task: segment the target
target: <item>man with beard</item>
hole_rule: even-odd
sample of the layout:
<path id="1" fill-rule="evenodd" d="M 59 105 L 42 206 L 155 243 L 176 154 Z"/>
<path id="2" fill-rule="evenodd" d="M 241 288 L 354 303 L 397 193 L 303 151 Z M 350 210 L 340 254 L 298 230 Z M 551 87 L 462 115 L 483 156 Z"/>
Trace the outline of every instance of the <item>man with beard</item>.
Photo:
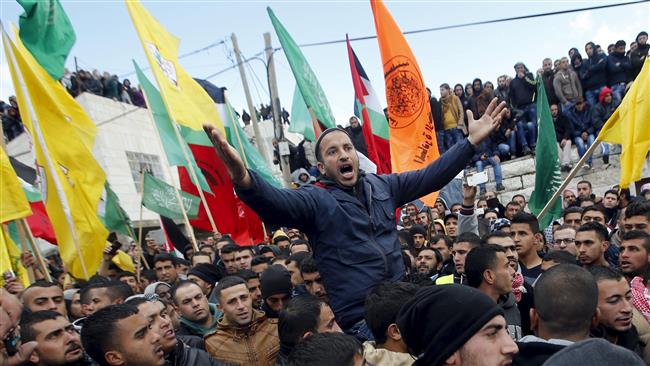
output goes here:
<path id="1" fill-rule="evenodd" d="M 437 272 L 438 264 L 442 258 L 440 253 L 436 249 L 430 248 L 423 248 L 419 253 L 416 259 L 416 269 L 420 274 L 425 275 L 430 277 L 434 276 Z"/>
<path id="2" fill-rule="evenodd" d="M 582 87 L 578 76 L 575 71 L 569 67 L 569 58 L 563 57 L 560 61 L 559 68 L 557 71 L 553 80 L 553 85 L 555 93 L 561 104 L 563 113 L 565 111 L 573 105 L 577 99 L 577 97 L 582 95 Z"/>
<path id="3" fill-rule="evenodd" d="M 368 156 L 368 150 L 367 145 L 365 139 L 363 135 L 362 127 L 359 120 L 356 116 L 352 116 L 349 120 L 350 126 L 345 129 L 349 135 L 354 146 L 356 150 L 363 154 L 363 155 Z"/>
<path id="4" fill-rule="evenodd" d="M 549 105 L 558 103 L 558 99 L 555 93 L 554 87 L 553 85 L 555 74 L 552 61 L 550 58 L 545 58 L 543 61 L 541 76 L 543 81 Z"/>
<path id="5" fill-rule="evenodd" d="M 397 235 L 395 216 L 396 208 L 443 187 L 464 169 L 474 152 L 475 148 L 497 128 L 501 120 L 505 103 L 498 105 L 495 98 L 479 121 L 468 114 L 469 137 L 457 144 L 435 161 L 419 170 L 400 174 L 378 175 L 360 173 L 358 155 L 347 132 L 339 128 L 328 129 L 322 133 L 315 147 L 318 167 L 322 175 L 319 184 L 295 189 L 279 189 L 265 182 L 253 170 L 248 170 L 238 153 L 215 127 L 206 126 L 206 130 L 212 139 L 217 153 L 226 165 L 238 195 L 247 205 L 257 212 L 267 224 L 291 226 L 299 229 L 309 237 L 318 267 L 326 286 L 331 306 L 342 328 L 360 338 L 369 333 L 363 317 L 363 306 L 368 290 L 381 281 L 400 281 L 404 276 L 404 264 Z"/>
<path id="6" fill-rule="evenodd" d="M 202 337 L 216 329 L 218 320 L 221 316 L 221 312 L 213 304 L 209 304 L 207 298 L 203 293 L 201 287 L 194 282 L 189 280 L 185 280 L 180 282 L 172 288 L 171 295 L 175 305 L 181 315 L 180 320 L 181 324 L 179 329 L 178 334 L 183 335 L 193 335 Z"/>
<path id="7" fill-rule="evenodd" d="M 598 320 L 598 327 L 591 330 L 591 336 L 595 338 L 603 338 L 614 344 L 628 349 L 642 356 L 643 347 L 640 343 L 638 332 L 632 323 L 633 312 L 632 295 L 630 286 L 623 276 L 617 271 L 609 267 L 595 266 L 589 269 L 598 285 L 598 309 L 599 313 Z"/>
<path id="8" fill-rule="evenodd" d="M 495 96 L 498 98 L 499 102 L 503 101 L 508 102 L 509 98 L 508 96 L 509 94 L 509 89 L 507 79 L 507 75 L 502 75 L 497 78 L 497 87 L 495 91 L 494 92 Z"/>
<path id="9" fill-rule="evenodd" d="M 24 343 L 34 341 L 38 343 L 34 353 L 30 354 L 29 363 L 39 366 L 75 366 L 90 365 L 93 363 L 86 358 L 81 345 L 81 341 L 79 335 L 72 324 L 62 315 L 55 311 L 47 310 L 32 312 L 25 312 L 22 316 L 20 326 L 21 341 Z"/>
<path id="10" fill-rule="evenodd" d="M 465 270 L 468 285 L 477 289 L 487 295 L 498 305 L 503 309 L 507 325 L 508 334 L 516 341 L 522 337 L 521 320 L 520 315 L 513 292 L 512 281 L 514 272 L 506 255 L 506 251 L 502 246 L 489 244 L 474 249 L 468 254 L 465 265 Z"/>
<path id="11" fill-rule="evenodd" d="M 82 345 L 90 357 L 102 366 L 161 366 L 165 364 L 164 353 L 160 343 L 161 338 L 152 328 L 149 319 L 142 315 L 134 305 L 120 304 L 103 308 L 87 318 L 81 333 Z"/>
<path id="12" fill-rule="evenodd" d="M 648 32 L 642 31 L 637 35 L 636 40 L 637 48 L 630 53 L 631 71 L 630 79 L 634 80 L 640 72 L 647 57 L 650 49 L 650 44 L 647 43 L 648 39 Z"/>

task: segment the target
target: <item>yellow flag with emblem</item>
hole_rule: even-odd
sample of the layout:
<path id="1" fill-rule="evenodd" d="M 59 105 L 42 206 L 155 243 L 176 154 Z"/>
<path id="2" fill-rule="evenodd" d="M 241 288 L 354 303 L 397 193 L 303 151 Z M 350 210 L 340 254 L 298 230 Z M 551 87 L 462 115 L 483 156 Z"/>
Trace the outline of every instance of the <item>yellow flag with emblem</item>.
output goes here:
<path id="1" fill-rule="evenodd" d="M 186 126 L 194 130 L 201 130 L 204 123 L 216 126 L 225 134 L 223 124 L 220 119 L 214 102 L 203 88 L 182 68 L 178 61 L 178 48 L 180 40 L 165 29 L 142 5 L 139 1 L 129 0 L 125 2 L 133 23 L 135 27 L 167 108 L 168 113 L 176 123 Z"/>
<path id="2" fill-rule="evenodd" d="M 30 283 L 28 275 L 20 260 L 20 251 L 19 249 L 5 229 L 5 225 L 0 225 L 0 273 L 2 273 L 3 277 L 0 281 L 0 286 L 4 286 L 4 278 L 6 273 L 9 272 L 13 274 L 24 287 L 28 287 Z"/>
<path id="3" fill-rule="evenodd" d="M 51 78 L 21 43 L 17 36 L 15 45 L 3 30 L 3 43 L 23 122 L 32 138 L 46 209 L 56 235 L 60 254 L 70 274 L 76 278 L 86 279 L 95 273 L 101 262 L 103 249 L 108 233 L 97 214 L 98 206 L 106 178 L 105 173 L 92 155 L 92 148 L 96 128 L 93 122 L 59 82 Z"/>
<path id="4" fill-rule="evenodd" d="M 628 188 L 630 184 L 641 179 L 642 169 L 650 147 L 650 58 L 646 58 L 641 71 L 618 107 L 602 128 L 596 140 L 622 145 L 622 151 L 620 159 L 621 167 L 620 188 Z"/>
<path id="5" fill-rule="evenodd" d="M 21 185 L 5 151 L 4 148 L 0 148 L 0 221 L 2 223 L 31 215 L 31 209 Z"/>

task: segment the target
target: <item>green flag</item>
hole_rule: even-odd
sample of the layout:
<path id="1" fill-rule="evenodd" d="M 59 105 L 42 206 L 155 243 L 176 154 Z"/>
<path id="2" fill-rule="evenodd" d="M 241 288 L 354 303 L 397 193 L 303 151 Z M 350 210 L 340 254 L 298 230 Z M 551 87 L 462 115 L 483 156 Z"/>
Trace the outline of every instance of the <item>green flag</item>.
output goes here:
<path id="1" fill-rule="evenodd" d="M 249 140 L 243 129 L 234 117 L 234 111 L 229 103 L 226 101 L 221 118 L 223 122 L 229 144 L 234 147 L 239 153 L 241 157 L 246 160 L 247 167 L 259 174 L 265 181 L 279 188 L 283 186 L 271 172 L 266 163 L 257 149 L 252 144 Z"/>
<path id="2" fill-rule="evenodd" d="M 76 40 L 75 32 L 70 21 L 58 0 L 17 0 L 26 12 L 20 16 L 19 23 L 20 28 L 19 36 L 25 46 L 53 79 L 58 80 L 63 76 L 65 60 Z"/>
<path id="3" fill-rule="evenodd" d="M 536 153 L 535 166 L 536 170 L 534 191 L 532 193 L 528 204 L 530 209 L 533 214 L 538 215 L 556 191 L 560 188 L 562 181 L 556 136 L 553 122 L 543 83 L 538 75 L 537 80 L 537 114 L 538 134 L 536 148 Z M 561 217 L 562 211 L 561 201 L 557 200 L 544 216 L 538 218 L 541 229 L 548 227 L 554 219 Z"/>
<path id="4" fill-rule="evenodd" d="M 300 91 L 297 85 L 295 86 L 291 110 L 291 123 L 288 131 L 303 135 L 308 141 L 316 141 L 315 135 L 310 114 Z"/>
<path id="5" fill-rule="evenodd" d="M 157 179 L 148 173 L 145 173 L 144 182 L 143 205 L 149 209 L 163 216 L 174 219 L 183 219 L 182 210 L 174 191 L 176 188 L 164 182 Z M 188 219 L 197 217 L 200 201 L 199 197 L 190 194 L 179 190 Z"/>
<path id="6" fill-rule="evenodd" d="M 199 185 L 192 179 L 195 186 L 200 186 L 203 191 L 210 193 L 212 192 L 202 172 L 198 167 L 194 158 L 187 144 L 183 140 L 184 147 L 181 146 L 174 130 L 175 126 L 168 114 L 163 100 L 159 92 L 144 74 L 137 63 L 133 61 L 138 79 L 146 97 L 148 108 L 150 109 L 160 137 L 162 145 L 170 165 L 175 166 L 185 166 L 191 179 L 193 174 L 189 174 L 188 162 L 181 149 L 184 148 L 187 154 L 199 181 Z M 197 131 L 204 135 L 204 131 Z"/>
<path id="7" fill-rule="evenodd" d="M 300 49 L 284 27 L 276 17 L 269 6 L 267 10 L 286 57 L 289 63 L 301 93 L 307 106 L 311 108 L 315 114 L 319 122 L 326 128 L 336 127 L 335 120 L 324 92 L 314 73 L 305 58 Z"/>
<path id="8" fill-rule="evenodd" d="M 135 234 L 131 221 L 127 213 L 121 207 L 117 196 L 111 188 L 108 182 L 105 182 L 104 191 L 98 207 L 98 216 L 108 231 L 113 232 L 117 232 L 134 238 Z"/>

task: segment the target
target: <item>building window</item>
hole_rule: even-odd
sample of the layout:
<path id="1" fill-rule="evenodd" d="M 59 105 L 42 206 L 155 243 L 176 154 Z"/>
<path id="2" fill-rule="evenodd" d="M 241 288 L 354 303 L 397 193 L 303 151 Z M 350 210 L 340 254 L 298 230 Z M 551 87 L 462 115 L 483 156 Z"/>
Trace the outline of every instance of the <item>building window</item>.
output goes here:
<path id="1" fill-rule="evenodd" d="M 136 152 L 126 151 L 127 158 L 130 168 L 132 176 L 137 192 L 141 193 L 142 189 L 141 184 L 141 172 L 147 172 L 155 177 L 164 181 L 165 179 L 163 174 L 159 156 L 155 155 Z"/>

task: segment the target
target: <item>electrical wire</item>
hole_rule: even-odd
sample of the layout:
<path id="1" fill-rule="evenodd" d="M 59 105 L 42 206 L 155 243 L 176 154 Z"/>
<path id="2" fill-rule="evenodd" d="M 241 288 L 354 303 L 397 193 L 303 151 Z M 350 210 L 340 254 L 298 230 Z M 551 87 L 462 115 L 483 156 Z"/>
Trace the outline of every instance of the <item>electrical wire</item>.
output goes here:
<path id="1" fill-rule="evenodd" d="M 404 35 L 416 34 L 430 32 L 468 27 L 480 25 L 491 24 L 550 16 L 574 13 L 579 12 L 604 9 L 650 2 L 650 0 L 638 0 L 629 2 L 603 5 L 580 8 L 557 11 L 533 14 L 511 17 L 481 21 L 471 22 L 445 26 L 408 31 L 403 32 Z M 309 43 L 298 45 L 301 48 L 336 44 L 346 42 L 346 39 L 335 40 Z M 234 68 L 239 66 L 239 63 L 209 75 L 203 78 L 207 80 L 215 77 Z M 370 35 L 368 36 L 350 38 L 350 42 L 376 39 L 377 35 Z M 247 63 L 252 59 L 264 53 L 264 50 L 255 54 L 252 58 L 242 60 L 241 63 Z M 274 52 L 283 48 L 278 47 L 273 50 Z"/>

